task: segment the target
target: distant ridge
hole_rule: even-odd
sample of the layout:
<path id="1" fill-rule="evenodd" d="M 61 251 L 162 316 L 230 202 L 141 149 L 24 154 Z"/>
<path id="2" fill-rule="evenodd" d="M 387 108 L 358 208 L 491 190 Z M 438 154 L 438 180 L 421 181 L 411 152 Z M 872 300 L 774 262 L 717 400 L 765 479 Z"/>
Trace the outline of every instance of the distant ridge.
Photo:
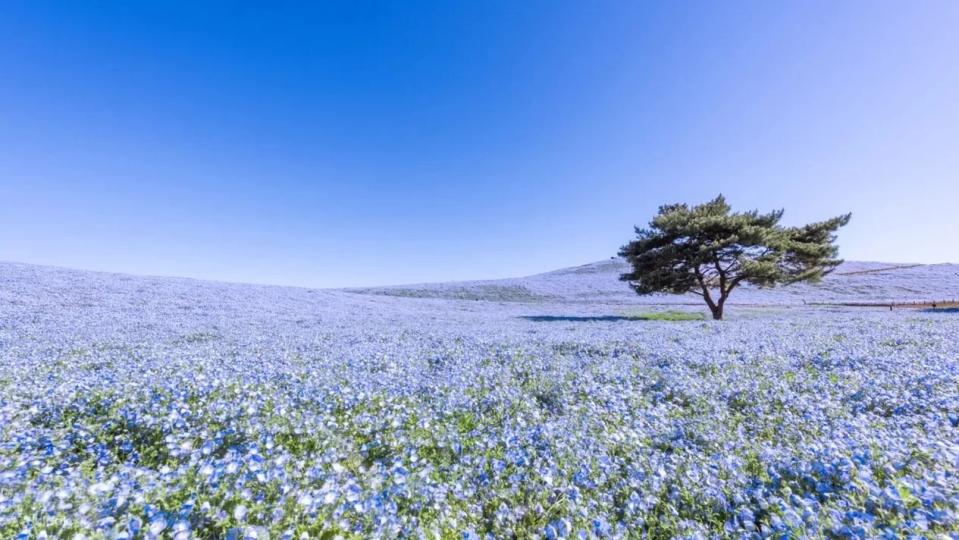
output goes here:
<path id="1" fill-rule="evenodd" d="M 879 268 L 854 271 L 836 272 L 836 275 L 852 275 L 870 273 L 886 272 L 918 267 L 923 266 L 919 264 L 901 264 L 903 265 L 898 265 Z"/>
<path id="2" fill-rule="evenodd" d="M 349 289 L 353 293 L 393 296 L 526 302 L 531 301 L 600 302 L 630 304 L 698 304 L 702 300 L 694 295 L 664 295 L 637 296 L 618 277 L 629 268 L 624 260 L 616 258 L 551 271 L 521 278 Z M 824 303 L 845 303 L 922 302 L 959 298 L 959 264 L 895 264 L 876 262 L 847 261 L 817 284 L 802 284 L 765 289 L 746 286 L 734 292 L 730 299 L 732 304 L 756 304 L 789 305 Z"/>
<path id="3" fill-rule="evenodd" d="M 515 303 L 563 303 L 632 305 L 655 304 L 700 304 L 700 298 L 694 295 L 664 295 L 638 296 L 618 277 L 628 268 L 622 259 L 609 259 L 519 278 L 338 289 L 314 289 L 302 287 L 217 282 L 175 277 L 152 277 L 16 263 L 0 263 L 0 302 L 22 302 L 26 291 L 32 298 L 41 299 L 43 290 L 58 295 L 74 290 L 83 291 L 94 300 L 99 297 L 134 297 L 146 291 L 178 291 L 186 288 L 201 297 L 228 294 L 235 298 L 271 294 L 294 298 L 315 298 L 315 294 L 340 295 L 357 299 L 364 296 L 416 300 L 421 299 Z M 746 286 L 736 290 L 730 298 L 730 304 L 778 305 L 915 303 L 919 304 L 959 299 L 959 264 L 931 264 L 927 265 L 850 261 L 844 263 L 820 283 L 762 289 Z"/>

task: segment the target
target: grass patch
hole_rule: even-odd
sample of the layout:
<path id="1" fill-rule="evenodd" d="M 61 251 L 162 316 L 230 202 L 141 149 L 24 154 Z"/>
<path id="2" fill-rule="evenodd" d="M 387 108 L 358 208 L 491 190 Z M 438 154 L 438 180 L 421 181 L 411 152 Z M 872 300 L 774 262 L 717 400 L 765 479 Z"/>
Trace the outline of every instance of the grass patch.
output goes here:
<path id="1" fill-rule="evenodd" d="M 627 317 L 632 320 L 661 321 L 698 321 L 705 320 L 704 313 L 683 311 L 670 310 L 668 311 L 636 312 L 627 314 Z"/>

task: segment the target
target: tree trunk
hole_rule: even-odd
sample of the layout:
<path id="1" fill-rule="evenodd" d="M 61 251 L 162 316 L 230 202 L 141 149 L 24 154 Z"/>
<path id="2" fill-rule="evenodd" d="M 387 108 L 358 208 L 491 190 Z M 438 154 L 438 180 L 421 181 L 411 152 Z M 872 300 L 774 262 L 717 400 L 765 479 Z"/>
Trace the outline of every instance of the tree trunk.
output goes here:
<path id="1" fill-rule="evenodd" d="M 714 320 L 723 320 L 723 308 L 722 303 L 714 306 L 710 306 L 712 314 Z"/>

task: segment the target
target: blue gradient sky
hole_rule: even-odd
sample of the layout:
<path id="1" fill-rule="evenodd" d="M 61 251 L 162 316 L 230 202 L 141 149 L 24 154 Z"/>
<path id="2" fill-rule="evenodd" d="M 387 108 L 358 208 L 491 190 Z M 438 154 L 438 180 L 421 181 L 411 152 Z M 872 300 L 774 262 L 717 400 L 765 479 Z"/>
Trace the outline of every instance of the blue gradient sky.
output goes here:
<path id="1" fill-rule="evenodd" d="M 853 222 L 840 234 L 841 254 L 848 259 L 930 262 L 959 260 L 959 2 L 724 2 L 688 4 L 631 2 L 323 3 L 323 7 L 238 7 L 229 3 L 43 2 L 3 2 L 0 17 L 0 259 L 125 272 L 315 286 L 361 285 L 522 275 L 607 258 L 632 235 L 632 225 L 645 223 L 661 203 L 705 200 L 722 191 L 736 208 L 786 208 L 785 222 L 793 224 L 853 211 Z"/>

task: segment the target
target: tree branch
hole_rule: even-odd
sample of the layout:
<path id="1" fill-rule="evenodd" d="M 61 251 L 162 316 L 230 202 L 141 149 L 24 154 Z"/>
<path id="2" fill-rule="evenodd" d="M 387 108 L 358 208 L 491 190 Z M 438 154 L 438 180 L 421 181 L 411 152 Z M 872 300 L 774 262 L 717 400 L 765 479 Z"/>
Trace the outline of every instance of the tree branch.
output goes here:
<path id="1" fill-rule="evenodd" d="M 714 261 L 715 267 L 718 273 L 719 277 L 720 298 L 721 302 L 724 300 L 728 293 L 726 286 L 726 272 L 722 269 L 718 257 Z"/>
<path id="2" fill-rule="evenodd" d="M 702 296 L 711 310 L 715 311 L 716 305 L 712 299 L 705 281 L 702 274 L 697 266 L 694 270 L 697 280 L 700 286 L 702 292 Z"/>

